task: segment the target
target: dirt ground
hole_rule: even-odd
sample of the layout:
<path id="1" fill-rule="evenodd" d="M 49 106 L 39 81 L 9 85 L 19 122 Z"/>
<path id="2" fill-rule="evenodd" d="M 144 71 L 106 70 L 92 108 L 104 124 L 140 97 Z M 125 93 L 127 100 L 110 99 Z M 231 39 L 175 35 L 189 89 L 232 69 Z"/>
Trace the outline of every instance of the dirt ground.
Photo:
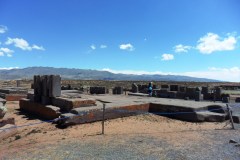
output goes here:
<path id="1" fill-rule="evenodd" d="M 105 135 L 101 135 L 101 122 L 71 126 L 65 129 L 56 128 L 55 124 L 47 123 L 42 123 L 18 128 L 17 134 L 0 141 L 0 159 L 236 159 L 240 160 L 240 147 L 235 144 L 229 143 L 230 138 L 240 142 L 240 129 L 231 130 L 230 124 L 226 126 L 226 122 L 222 123 L 197 123 L 185 122 L 147 113 L 146 115 L 141 115 L 110 120 L 105 121 Z M 34 117 L 29 117 L 19 111 L 18 102 L 7 102 L 8 116 L 15 118 L 17 127 L 19 126 L 41 122 L 42 121 Z"/>

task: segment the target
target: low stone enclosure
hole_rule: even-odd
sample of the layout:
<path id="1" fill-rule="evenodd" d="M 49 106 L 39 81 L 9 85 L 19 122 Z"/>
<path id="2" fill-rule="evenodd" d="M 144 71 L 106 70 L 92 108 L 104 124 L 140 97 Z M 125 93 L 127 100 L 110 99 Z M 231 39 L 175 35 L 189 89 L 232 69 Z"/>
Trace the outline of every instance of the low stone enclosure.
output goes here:
<path id="1" fill-rule="evenodd" d="M 123 95 L 103 95 L 93 94 L 95 95 L 84 94 L 76 90 L 67 90 L 61 91 L 61 77 L 57 75 L 46 75 L 44 76 L 34 76 L 34 94 L 28 94 L 28 98 L 21 99 L 19 104 L 21 110 L 37 116 L 42 119 L 48 120 L 52 120 L 60 126 L 65 126 L 77 124 L 93 122 L 102 120 L 103 112 L 103 102 L 106 106 L 105 111 L 105 119 L 111 119 L 142 114 L 146 114 L 151 113 L 186 121 L 197 122 L 202 122 L 206 121 L 211 122 L 221 122 L 227 120 L 229 117 L 226 110 L 226 105 L 222 103 L 188 101 L 177 99 L 172 100 L 172 99 L 149 97 L 142 97 Z M 237 121 L 238 117 L 234 119 Z"/>
<path id="2" fill-rule="evenodd" d="M 221 101 L 224 103 L 229 103 L 232 99 L 232 101 L 239 102 L 239 98 L 231 99 L 231 98 L 229 93 L 227 94 L 223 93 L 223 88 L 227 88 L 223 86 L 218 86 L 211 88 L 206 86 L 198 87 L 191 87 L 175 85 L 162 85 L 158 88 L 157 86 L 153 86 L 153 96 L 163 98 L 169 98 L 191 100 L 200 101 L 204 100 L 211 101 Z M 133 82 L 131 92 L 134 93 L 139 93 L 148 94 L 147 89 L 148 85 L 138 85 L 134 83 Z M 135 94 L 130 94 L 133 95 L 137 95 Z"/>
<path id="3" fill-rule="evenodd" d="M 0 98 L 2 98 L 8 101 L 18 101 L 22 98 L 26 98 L 27 96 L 28 90 L 24 88 L 20 87 L 4 87 L 6 88 L 1 88 L 0 91 Z"/>

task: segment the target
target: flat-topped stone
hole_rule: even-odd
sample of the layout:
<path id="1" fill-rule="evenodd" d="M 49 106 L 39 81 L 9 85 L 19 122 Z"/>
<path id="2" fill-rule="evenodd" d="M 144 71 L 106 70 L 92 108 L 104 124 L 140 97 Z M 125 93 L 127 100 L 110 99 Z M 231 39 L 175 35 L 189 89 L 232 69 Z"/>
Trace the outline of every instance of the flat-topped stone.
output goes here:
<path id="1" fill-rule="evenodd" d="M 53 105 L 58 107 L 63 111 L 69 111 L 74 108 L 83 107 L 94 106 L 96 103 L 97 102 L 93 99 L 87 98 L 83 99 L 85 98 L 72 98 L 74 99 L 59 97 L 55 97 L 57 98 L 52 98 L 52 103 Z"/>
<path id="2" fill-rule="evenodd" d="M 20 109 L 24 111 L 29 112 L 29 113 L 34 114 L 44 119 L 46 119 L 51 120 L 59 117 L 61 113 L 60 112 L 60 108 L 55 106 L 49 105 L 41 105 L 43 104 L 33 102 L 28 99 L 21 99 L 19 102 Z"/>

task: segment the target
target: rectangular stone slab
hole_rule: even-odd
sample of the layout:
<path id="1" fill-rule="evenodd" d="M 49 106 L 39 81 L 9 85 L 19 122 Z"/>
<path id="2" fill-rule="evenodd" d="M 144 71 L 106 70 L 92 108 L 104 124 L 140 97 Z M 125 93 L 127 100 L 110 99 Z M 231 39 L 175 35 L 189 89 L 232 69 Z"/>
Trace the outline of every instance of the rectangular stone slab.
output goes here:
<path id="1" fill-rule="evenodd" d="M 76 108 L 72 110 L 71 109 L 71 113 L 62 114 L 61 117 L 62 118 L 59 122 L 61 125 L 66 126 L 77 124 L 88 123 L 102 120 L 102 116 L 103 112 L 102 110 L 102 106 L 96 106 L 94 107 L 80 108 Z M 136 115 L 140 114 L 145 113 L 149 110 L 149 104 L 139 104 L 135 103 L 137 104 L 132 104 L 128 105 L 120 104 L 115 106 L 107 105 L 109 104 L 106 105 L 105 114 L 105 119 L 112 119 L 130 116 Z"/>
<path id="2" fill-rule="evenodd" d="M 90 99 L 76 98 L 71 99 L 67 98 L 57 97 L 56 98 L 52 98 L 52 103 L 53 105 L 58 107 L 61 108 L 62 111 L 69 111 L 75 108 L 82 107 L 94 106 L 96 105 L 96 101 L 94 99 Z"/>
<path id="3" fill-rule="evenodd" d="M 27 96 L 28 95 L 18 94 L 6 94 L 5 99 L 8 101 L 18 101 L 23 98 L 26 98 Z"/>
<path id="4" fill-rule="evenodd" d="M 2 127 L 8 124 L 13 124 L 14 126 L 15 122 L 15 119 L 13 118 L 7 117 L 9 118 L 6 118 L 0 119 L 0 127 Z"/>
<path id="5" fill-rule="evenodd" d="M 20 109 L 23 111 L 25 111 L 38 116 L 44 119 L 51 120 L 59 117 L 60 115 L 60 109 L 61 108 L 50 105 L 41 105 L 43 104 L 33 102 L 28 99 L 21 99 L 19 102 Z"/>
<path id="6" fill-rule="evenodd" d="M 11 124 L 9 124 L 5 125 L 5 126 L 0 128 L 0 140 L 11 136 L 17 133 L 17 129 L 15 125 Z M 7 129 L 8 128 L 10 129 Z"/>

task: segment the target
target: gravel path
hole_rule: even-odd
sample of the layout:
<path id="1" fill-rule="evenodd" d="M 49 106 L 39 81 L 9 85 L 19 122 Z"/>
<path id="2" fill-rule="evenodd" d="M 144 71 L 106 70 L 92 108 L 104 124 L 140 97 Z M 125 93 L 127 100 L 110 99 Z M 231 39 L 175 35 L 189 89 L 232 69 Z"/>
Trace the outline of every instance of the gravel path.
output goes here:
<path id="1" fill-rule="evenodd" d="M 171 137 L 172 135 L 179 136 L 179 140 L 185 137 L 184 143 L 178 143 L 177 140 L 168 140 L 168 136 L 162 136 L 162 132 L 158 136 L 149 134 L 115 135 L 103 135 L 88 136 L 84 138 L 66 139 L 61 141 L 56 144 L 46 145 L 42 145 L 34 149 L 34 150 L 30 148 L 21 153 L 16 152 L 9 156 L 2 159 L 75 159 L 163 159 L 172 160 L 176 159 L 183 160 L 195 160 L 218 159 L 223 159 L 240 160 L 240 147 L 236 147 L 235 144 L 229 143 L 229 139 L 234 139 L 240 142 L 239 130 L 211 130 L 209 131 L 190 131 L 179 133 L 165 133 Z M 186 138 L 192 134 L 195 134 L 204 140 L 199 141 L 193 141 Z"/>

